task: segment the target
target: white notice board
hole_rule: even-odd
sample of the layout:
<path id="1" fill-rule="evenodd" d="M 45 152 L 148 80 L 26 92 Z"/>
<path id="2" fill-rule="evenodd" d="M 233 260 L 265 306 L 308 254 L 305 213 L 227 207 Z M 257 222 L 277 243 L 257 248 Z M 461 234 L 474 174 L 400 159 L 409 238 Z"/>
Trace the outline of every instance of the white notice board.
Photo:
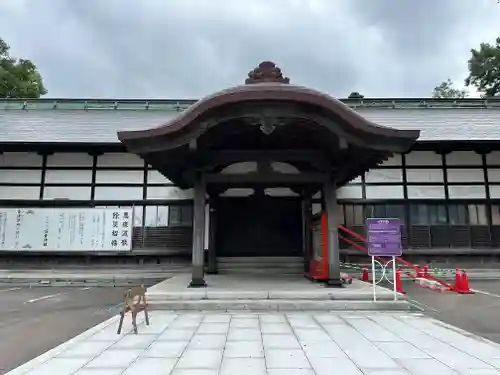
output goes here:
<path id="1" fill-rule="evenodd" d="M 0 209 L 0 250 L 7 251 L 127 251 L 131 250 L 133 219 L 133 209 L 109 208 L 23 208 L 21 209 Z"/>

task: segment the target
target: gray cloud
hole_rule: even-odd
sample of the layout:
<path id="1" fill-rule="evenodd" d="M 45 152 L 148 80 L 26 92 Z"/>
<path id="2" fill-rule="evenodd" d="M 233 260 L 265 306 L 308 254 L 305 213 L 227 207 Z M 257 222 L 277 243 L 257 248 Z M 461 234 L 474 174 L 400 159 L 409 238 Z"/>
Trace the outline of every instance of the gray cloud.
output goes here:
<path id="1" fill-rule="evenodd" d="M 42 71 L 50 97 L 196 98 L 226 87 L 242 83 L 248 71 L 261 60 L 274 60 L 295 83 L 306 85 L 343 97 L 355 90 L 369 96 L 428 96 L 436 84 L 449 77 L 461 84 L 467 73 L 466 63 L 470 48 L 499 35 L 500 6 L 493 0 L 456 1 L 446 0 L 393 1 L 389 0 L 170 0 L 84 0 L 47 0 L 43 1 L 5 0 L 0 3 L 0 34 L 12 47 L 13 54 L 32 59 Z"/>

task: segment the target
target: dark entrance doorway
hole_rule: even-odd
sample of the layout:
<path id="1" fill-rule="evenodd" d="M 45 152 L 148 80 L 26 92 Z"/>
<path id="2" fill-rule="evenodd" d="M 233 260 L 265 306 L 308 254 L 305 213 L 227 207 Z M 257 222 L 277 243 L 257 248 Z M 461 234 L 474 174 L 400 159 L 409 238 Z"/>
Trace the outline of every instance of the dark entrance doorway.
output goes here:
<path id="1" fill-rule="evenodd" d="M 217 208 L 216 256 L 302 256 L 301 206 L 301 199 L 293 199 L 264 196 L 253 196 L 241 198 L 218 198 Z"/>

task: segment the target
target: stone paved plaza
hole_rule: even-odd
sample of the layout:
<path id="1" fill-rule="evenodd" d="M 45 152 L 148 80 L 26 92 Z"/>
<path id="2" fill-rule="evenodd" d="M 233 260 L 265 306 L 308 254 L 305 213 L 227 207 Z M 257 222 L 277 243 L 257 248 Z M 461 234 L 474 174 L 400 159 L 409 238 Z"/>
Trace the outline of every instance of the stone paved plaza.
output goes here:
<path id="1" fill-rule="evenodd" d="M 284 314 L 280 313 L 199 313 L 152 311 L 151 326 L 146 326 L 141 318 L 138 336 L 131 333 L 131 320 L 127 316 L 124 334 L 116 335 L 118 317 L 114 317 L 8 373 L 12 375 L 28 374 L 33 375 L 49 374 L 54 375 L 127 375 L 131 374 L 172 375 L 324 375 L 328 374 L 351 375 L 427 375 L 431 374 L 500 375 L 500 345 L 494 343 L 420 314 L 404 313 L 374 313 L 346 312 L 341 313 L 309 312 Z"/>

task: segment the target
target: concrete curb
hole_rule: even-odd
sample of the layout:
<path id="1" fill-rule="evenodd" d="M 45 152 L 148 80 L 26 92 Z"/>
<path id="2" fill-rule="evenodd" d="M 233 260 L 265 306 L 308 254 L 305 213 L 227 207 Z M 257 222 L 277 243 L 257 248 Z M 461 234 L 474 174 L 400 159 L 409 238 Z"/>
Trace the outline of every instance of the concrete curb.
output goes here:
<path id="1" fill-rule="evenodd" d="M 365 311 L 409 311 L 416 310 L 412 304 L 405 301 L 376 301 L 324 300 L 320 301 L 304 300 L 274 300 L 269 299 L 265 300 L 179 300 L 147 301 L 151 310 L 197 311 L 279 311 L 344 311 L 348 310 Z"/>

